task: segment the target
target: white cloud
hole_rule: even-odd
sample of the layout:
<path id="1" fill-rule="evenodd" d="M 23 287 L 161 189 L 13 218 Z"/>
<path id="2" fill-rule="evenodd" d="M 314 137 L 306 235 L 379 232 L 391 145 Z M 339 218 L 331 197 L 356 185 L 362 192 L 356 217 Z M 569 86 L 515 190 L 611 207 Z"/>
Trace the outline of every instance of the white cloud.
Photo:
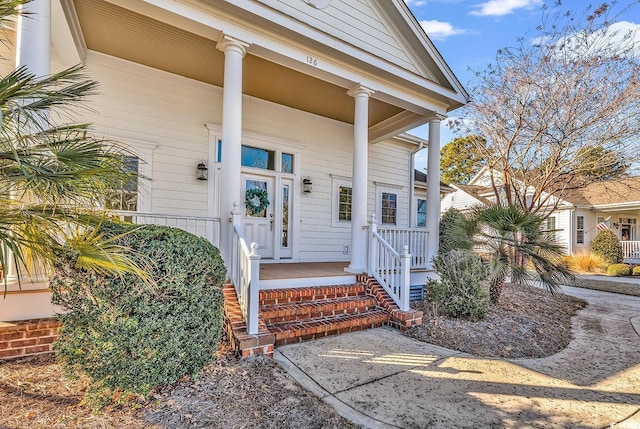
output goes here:
<path id="1" fill-rule="evenodd" d="M 478 4 L 473 7 L 479 9 L 471 12 L 471 14 L 483 16 L 504 16 L 513 13 L 515 10 L 525 8 L 530 9 L 536 6 L 539 6 L 543 4 L 543 0 L 491 0 Z"/>
<path id="2" fill-rule="evenodd" d="M 419 22 L 420 24 L 431 39 L 438 40 L 443 40 L 448 37 L 465 33 L 465 30 L 456 28 L 450 23 L 436 20 L 424 20 Z"/>
<path id="3" fill-rule="evenodd" d="M 422 6 L 426 4 L 426 0 L 404 0 L 407 5 L 411 7 L 412 6 Z"/>

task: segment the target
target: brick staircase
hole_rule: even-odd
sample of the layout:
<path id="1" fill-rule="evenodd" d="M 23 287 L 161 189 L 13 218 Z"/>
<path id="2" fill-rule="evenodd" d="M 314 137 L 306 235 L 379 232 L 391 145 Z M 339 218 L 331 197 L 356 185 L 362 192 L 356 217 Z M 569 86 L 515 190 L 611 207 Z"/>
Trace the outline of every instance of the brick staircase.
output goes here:
<path id="1" fill-rule="evenodd" d="M 254 355 L 272 355 L 274 346 L 287 344 L 387 325 L 403 330 L 422 323 L 422 312 L 416 311 L 402 312 L 380 285 L 372 278 L 359 275 L 357 284 L 264 290 L 259 291 L 260 318 L 259 323 L 259 333 L 255 335 L 247 335 L 233 286 L 229 285 L 225 286 L 225 317 L 227 321 L 227 331 L 234 342 L 236 348 L 243 357 Z"/>
<path id="2" fill-rule="evenodd" d="M 367 293 L 365 284 L 360 284 L 269 290 L 261 291 L 259 297 L 262 318 L 268 330 L 275 334 L 275 345 L 280 345 L 365 329 L 382 326 L 389 321 L 389 313 L 379 306 L 378 301 L 372 296 Z"/>

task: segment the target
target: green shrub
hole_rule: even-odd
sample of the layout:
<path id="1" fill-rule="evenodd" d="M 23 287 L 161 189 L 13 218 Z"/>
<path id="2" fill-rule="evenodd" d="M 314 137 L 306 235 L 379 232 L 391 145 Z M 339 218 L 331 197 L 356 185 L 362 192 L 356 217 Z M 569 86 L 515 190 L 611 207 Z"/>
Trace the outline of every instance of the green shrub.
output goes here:
<path id="1" fill-rule="evenodd" d="M 489 295 L 488 286 L 484 283 L 488 275 L 487 267 L 479 256 L 469 250 L 452 250 L 445 254 L 438 255 L 434 260 L 436 270 L 441 277 L 439 281 L 432 280 L 428 283 L 426 299 L 431 303 L 435 311 L 441 308 L 444 313 L 456 317 L 463 317 L 474 321 L 482 319 L 487 315 L 489 304 Z"/>
<path id="2" fill-rule="evenodd" d="M 631 275 L 631 267 L 627 264 L 613 264 L 608 267 L 607 271 L 607 275 L 612 276 L 627 276 Z"/>
<path id="3" fill-rule="evenodd" d="M 51 282 L 54 303 L 63 307 L 67 312 L 59 316 L 63 324 L 55 349 L 66 372 L 87 374 L 91 382 L 89 398 L 96 409 L 103 406 L 116 391 L 146 395 L 153 386 L 169 384 L 186 375 L 194 375 L 213 359 L 222 330 L 222 295 L 221 288 L 226 271 L 218 249 L 205 240 L 178 229 L 151 225 L 140 227 L 126 224 L 109 224 L 101 227 L 106 237 L 116 237 L 115 243 L 134 249 L 154 262 L 149 272 L 155 284 L 149 286 L 133 275 L 106 276 L 77 269 L 75 263 L 77 256 L 69 250 L 60 253 Z"/>
<path id="4" fill-rule="evenodd" d="M 592 253 L 601 257 L 606 262 L 610 264 L 616 264 L 622 262 L 623 258 L 623 253 L 621 244 L 613 231 L 609 230 L 598 231 L 592 242 L 591 247 Z"/>
<path id="5" fill-rule="evenodd" d="M 635 266 L 632 271 L 632 275 L 636 276 L 640 276 L 640 266 Z"/>
<path id="6" fill-rule="evenodd" d="M 439 253 L 445 253 L 454 249 L 462 249 L 471 250 L 471 245 L 467 242 L 460 243 L 463 240 L 456 239 L 459 237 L 452 237 L 453 234 L 459 233 L 460 229 L 456 225 L 466 218 L 459 210 L 450 207 L 442 216 L 440 221 L 439 238 Z"/>

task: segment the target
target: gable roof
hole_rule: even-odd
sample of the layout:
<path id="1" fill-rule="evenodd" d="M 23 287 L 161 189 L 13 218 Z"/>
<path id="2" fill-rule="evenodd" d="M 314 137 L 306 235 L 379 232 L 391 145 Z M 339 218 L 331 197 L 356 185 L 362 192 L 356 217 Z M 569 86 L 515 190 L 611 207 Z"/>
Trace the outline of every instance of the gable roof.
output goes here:
<path id="1" fill-rule="evenodd" d="M 594 206 L 601 205 L 640 202 L 640 176 L 633 176 L 625 178 L 592 183 L 582 188 L 569 191 L 563 199 L 575 205 L 590 205 Z"/>
<path id="2" fill-rule="evenodd" d="M 426 186 L 427 180 L 427 174 L 419 170 L 414 169 L 414 182 L 418 185 Z M 450 193 L 455 192 L 455 189 L 440 181 L 440 192 L 445 193 Z"/>

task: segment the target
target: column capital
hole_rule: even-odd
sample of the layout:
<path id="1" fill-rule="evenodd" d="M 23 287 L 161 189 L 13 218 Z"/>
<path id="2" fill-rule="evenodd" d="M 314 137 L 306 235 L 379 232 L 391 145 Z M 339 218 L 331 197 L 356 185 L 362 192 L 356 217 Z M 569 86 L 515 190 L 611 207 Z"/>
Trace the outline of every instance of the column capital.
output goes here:
<path id="1" fill-rule="evenodd" d="M 233 37 L 226 34 L 222 33 L 218 39 L 216 47 L 219 50 L 223 52 L 234 51 L 238 52 L 244 57 L 250 44 L 239 39 Z"/>
<path id="2" fill-rule="evenodd" d="M 368 98 L 373 94 L 375 93 L 375 91 L 361 84 L 357 84 L 357 85 L 348 90 L 347 93 L 350 96 L 356 98 L 356 97 L 365 96 Z"/>
<path id="3" fill-rule="evenodd" d="M 437 113 L 434 113 L 433 115 L 429 117 L 428 121 L 429 123 L 436 122 L 440 123 L 442 121 L 448 118 L 446 117 L 448 116 Z"/>

